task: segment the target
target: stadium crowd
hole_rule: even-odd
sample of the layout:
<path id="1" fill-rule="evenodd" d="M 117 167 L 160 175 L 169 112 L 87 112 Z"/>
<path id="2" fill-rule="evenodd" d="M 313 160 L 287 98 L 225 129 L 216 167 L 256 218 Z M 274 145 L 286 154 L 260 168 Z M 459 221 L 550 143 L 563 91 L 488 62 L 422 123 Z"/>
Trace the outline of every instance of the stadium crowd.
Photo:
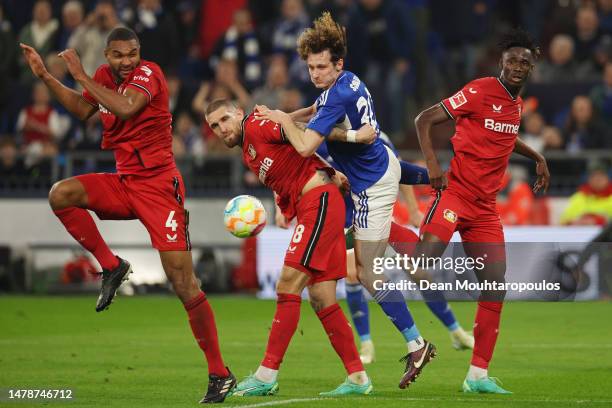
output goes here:
<path id="1" fill-rule="evenodd" d="M 28 180 L 29 185 L 45 187 L 55 168 L 65 165 L 65 154 L 100 150 L 101 128 L 97 115 L 86 123 L 79 123 L 52 99 L 46 87 L 35 81 L 18 48 L 19 41 L 33 46 L 44 58 L 49 71 L 69 87 L 75 85 L 57 53 L 66 48 L 76 48 L 89 75 L 103 62 L 107 34 L 121 24 L 133 28 L 141 39 L 141 56 L 159 64 L 167 77 L 173 118 L 174 152 L 198 172 L 225 172 L 223 165 L 211 166 L 208 158 L 231 154 L 207 127 L 202 115 L 211 100 L 227 96 L 249 111 L 257 103 L 289 112 L 312 103 L 318 92 L 310 83 L 307 68 L 295 52 L 296 37 L 324 10 L 328 10 L 347 27 L 348 50 L 347 68 L 363 78 L 370 88 L 382 127 L 400 150 L 418 149 L 413 122 L 416 113 L 448 96 L 475 77 L 499 74 L 495 37 L 509 27 L 522 26 L 542 45 L 542 56 L 526 90 L 521 137 L 537 151 L 557 152 L 557 157 L 581 157 L 584 161 L 550 166 L 565 181 L 573 173 L 575 182 L 557 190 L 557 194 L 568 195 L 582 182 L 588 183 L 588 170 L 596 167 L 606 176 L 612 155 L 612 0 L 515 0 L 464 0 L 460 1 L 428 0 L 117 0 L 50 1 L 42 0 L 5 0 L 0 7 L 0 164 L 3 192 L 19 186 L 20 180 Z M 529 173 L 519 170 L 509 173 L 509 187 L 529 181 Z M 99 170 L 100 162 L 85 160 L 73 172 Z M 449 132 L 440 132 L 438 147 L 447 149 Z M 259 181 L 245 174 L 243 183 L 254 187 Z M 582 154 L 598 150 L 596 164 Z M 600 194 L 611 199 L 609 179 Z M 507 222 L 523 217 L 511 208 Z"/>

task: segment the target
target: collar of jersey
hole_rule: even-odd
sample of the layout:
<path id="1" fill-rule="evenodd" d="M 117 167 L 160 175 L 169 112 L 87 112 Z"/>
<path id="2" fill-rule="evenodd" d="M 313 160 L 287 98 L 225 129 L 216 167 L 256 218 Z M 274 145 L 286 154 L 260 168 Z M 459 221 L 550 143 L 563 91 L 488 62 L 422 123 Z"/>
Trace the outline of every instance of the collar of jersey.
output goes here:
<path id="1" fill-rule="evenodd" d="M 496 78 L 499 83 L 505 90 L 514 102 L 516 99 L 516 97 L 514 97 L 507 87 L 506 87 L 500 79 L 501 78 L 497 77 Z"/>

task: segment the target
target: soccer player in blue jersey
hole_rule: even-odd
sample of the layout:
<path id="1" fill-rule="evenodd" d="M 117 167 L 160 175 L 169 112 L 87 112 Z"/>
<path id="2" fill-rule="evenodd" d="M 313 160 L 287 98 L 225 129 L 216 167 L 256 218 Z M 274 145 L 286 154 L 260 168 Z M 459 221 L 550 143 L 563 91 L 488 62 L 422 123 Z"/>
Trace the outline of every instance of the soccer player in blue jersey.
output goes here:
<path id="1" fill-rule="evenodd" d="M 360 358 L 365 365 L 375 361 L 375 350 L 370 331 L 368 303 L 363 292 L 363 288 L 357 277 L 355 265 L 355 259 L 352 242 L 352 232 L 347 230 L 347 263 L 346 298 L 354 325 L 360 339 Z M 431 311 L 449 331 L 453 348 L 458 350 L 473 349 L 474 343 L 474 338 L 462 328 L 456 319 L 452 310 L 442 294 L 431 291 L 422 291 L 422 295 L 427 305 Z M 412 200 L 416 201 L 411 185 L 416 184 L 429 184 L 429 179 L 426 168 L 422 167 L 400 160 L 402 171 L 402 176 L 400 180 L 400 195 L 408 201 Z M 402 253 L 405 246 L 400 234 L 403 227 L 393 222 L 391 227 L 390 244 L 398 253 Z M 323 142 L 317 150 L 317 154 L 326 160 L 333 168 L 337 166 L 329 154 L 326 142 Z M 345 228 L 352 227 L 353 209 L 352 199 L 345 199 L 346 209 L 346 219 Z M 399 155 L 396 148 L 386 134 L 381 131 L 379 137 L 386 146 L 390 148 L 399 160 Z M 427 272 L 419 270 L 416 275 L 409 275 L 415 282 L 422 279 L 433 281 Z M 410 218 L 412 223 L 418 227 L 421 221 L 417 214 L 411 214 Z M 277 225 L 285 227 L 284 220 L 279 219 L 278 215 L 283 215 L 277 211 Z"/>
<path id="2" fill-rule="evenodd" d="M 312 83 L 323 92 L 311 107 L 304 108 L 290 114 L 266 109 L 259 110 L 260 116 L 281 124 L 290 142 L 302 156 L 311 156 L 336 125 L 343 124 L 348 129 L 346 142 L 330 142 L 326 145 L 338 168 L 349 178 L 354 206 L 355 250 L 357 272 L 359 280 L 377 302 L 406 340 L 408 353 L 402 360 L 407 364 L 398 387 L 405 388 L 414 381 L 428 362 L 435 356 L 436 350 L 432 344 L 422 338 L 407 307 L 401 292 L 397 290 L 375 289 L 374 281 L 386 280 L 385 274 L 374 274 L 374 259 L 383 256 L 387 245 L 391 226 L 392 209 L 397 197 L 401 175 L 400 163 L 392 152 L 378 138 L 371 144 L 355 143 L 356 130 L 367 123 L 379 132 L 371 96 L 366 87 L 356 75 L 343 69 L 346 52 L 345 30 L 326 12 L 314 22 L 314 26 L 304 31 L 298 39 L 298 52 L 301 58 L 307 62 Z M 295 121 L 308 122 L 305 132 L 298 131 Z"/>

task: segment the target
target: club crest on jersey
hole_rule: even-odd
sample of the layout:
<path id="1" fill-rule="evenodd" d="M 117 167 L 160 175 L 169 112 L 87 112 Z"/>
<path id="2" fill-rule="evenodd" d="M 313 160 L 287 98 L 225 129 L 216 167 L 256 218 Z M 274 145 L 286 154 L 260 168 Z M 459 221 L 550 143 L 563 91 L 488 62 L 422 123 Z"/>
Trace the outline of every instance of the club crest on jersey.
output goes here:
<path id="1" fill-rule="evenodd" d="M 464 91 L 459 91 L 449 99 L 449 101 L 454 110 L 467 103 L 467 100 L 463 92 Z"/>
<path id="2" fill-rule="evenodd" d="M 255 159 L 255 158 L 257 154 L 252 144 L 249 144 L 248 147 L 248 153 L 251 158 L 251 159 Z"/>
<path id="3" fill-rule="evenodd" d="M 498 105 L 492 104 L 493 111 L 496 113 L 501 113 L 502 105 Z"/>
<path id="4" fill-rule="evenodd" d="M 457 217 L 456 213 L 449 209 L 445 209 L 443 212 L 443 215 L 446 220 L 452 223 L 454 223 L 457 221 Z"/>

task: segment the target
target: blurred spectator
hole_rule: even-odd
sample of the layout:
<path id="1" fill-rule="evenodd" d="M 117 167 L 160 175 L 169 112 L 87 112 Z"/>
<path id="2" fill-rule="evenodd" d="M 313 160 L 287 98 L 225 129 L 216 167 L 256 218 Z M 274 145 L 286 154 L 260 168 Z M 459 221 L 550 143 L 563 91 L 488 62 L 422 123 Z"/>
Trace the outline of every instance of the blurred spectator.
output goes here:
<path id="1" fill-rule="evenodd" d="M 75 0 L 67 1 L 62 8 L 62 27 L 59 33 L 56 49 L 61 50 L 68 48 L 68 42 L 71 36 L 83 21 L 84 15 L 83 7 L 80 1 Z"/>
<path id="2" fill-rule="evenodd" d="M 32 95 L 32 104 L 22 109 L 17 120 L 17 130 L 21 133 L 21 137 L 24 149 L 27 153 L 32 154 L 33 161 L 37 161 L 35 156 L 48 157 L 54 156 L 57 152 L 57 144 L 65 134 L 68 129 L 65 121 L 50 104 L 50 95 L 46 86 L 41 82 L 36 82 L 33 88 Z"/>
<path id="3" fill-rule="evenodd" d="M 280 95 L 279 104 L 279 109 L 285 112 L 292 112 L 302 108 L 304 105 L 304 99 L 299 89 L 295 88 L 290 88 L 282 91 Z"/>
<path id="4" fill-rule="evenodd" d="M 612 33 L 612 0 L 598 0 L 599 12 L 599 22 L 600 28 L 603 32 Z"/>
<path id="5" fill-rule="evenodd" d="M 524 116 L 522 120 L 524 131 L 521 138 L 525 143 L 535 150 L 541 153 L 546 149 L 557 149 L 563 146 L 563 141 L 559 132 L 550 131 L 550 127 L 546 126 L 545 120 L 541 114 L 537 112 L 533 112 Z"/>
<path id="6" fill-rule="evenodd" d="M 233 100 L 244 109 L 248 108 L 250 101 L 250 96 L 239 80 L 237 68 L 235 61 L 231 60 L 221 60 L 217 66 L 214 81 L 206 81 L 202 83 L 192 102 L 192 109 L 198 116 L 203 119 L 208 103 L 216 99 L 223 98 Z"/>
<path id="7" fill-rule="evenodd" d="M 282 92 L 287 86 L 289 82 L 287 65 L 283 56 L 276 56 L 271 59 L 267 72 L 265 85 L 257 88 L 252 92 L 251 97 L 250 109 L 254 108 L 254 104 L 265 105 L 273 109 L 278 109 L 280 104 L 280 97 Z"/>
<path id="8" fill-rule="evenodd" d="M 134 20 L 130 24 L 139 37 L 141 46 L 141 58 L 153 61 L 165 70 L 176 67 L 181 52 L 186 50 L 180 48 L 179 39 L 175 20 L 172 13 L 163 11 L 161 0 L 138 0 L 138 7 L 134 16 Z"/>
<path id="9" fill-rule="evenodd" d="M 534 199 L 534 195 L 528 182 L 528 172 L 523 166 L 512 165 L 507 168 L 503 182 L 504 186 L 497 201 L 497 207 L 503 225 L 529 225 Z"/>
<path id="10" fill-rule="evenodd" d="M 297 39 L 301 32 L 310 25 L 310 18 L 306 12 L 302 0 L 283 0 L 281 6 L 281 16 L 274 29 L 273 38 L 273 53 L 283 55 L 288 66 L 290 80 L 293 85 L 302 87 L 310 84 L 310 80 L 306 63 L 299 56 L 296 49 Z"/>
<path id="11" fill-rule="evenodd" d="M 100 0 L 93 11 L 87 16 L 84 23 L 78 27 L 68 41 L 68 47 L 76 49 L 79 54 L 84 70 L 88 75 L 92 76 L 99 66 L 107 62 L 104 55 L 107 37 L 114 28 L 120 25 L 113 2 L 108 0 Z"/>
<path id="12" fill-rule="evenodd" d="M 350 10 L 347 27 L 348 52 L 346 58 L 346 68 L 356 73 L 368 86 L 373 98 L 378 120 L 388 132 L 395 135 L 403 129 L 406 116 L 405 111 L 407 96 L 411 90 L 408 83 L 413 39 L 413 35 L 410 17 L 404 4 L 397 0 L 361 0 Z"/>
<path id="13" fill-rule="evenodd" d="M 607 167 L 602 163 L 596 162 L 591 164 L 587 183 L 579 187 L 578 191 L 571 196 L 568 204 L 561 217 L 561 224 L 586 225 L 604 225 L 608 220 L 612 219 L 612 185 L 610 182 Z"/>
<path id="14" fill-rule="evenodd" d="M 612 132 L 612 60 L 606 64 L 603 73 L 603 79 L 602 83 L 594 87 L 591 91 L 590 98 L 597 113 L 603 120 L 609 132 Z"/>
<path id="15" fill-rule="evenodd" d="M 446 81 L 446 90 L 444 94 L 454 93 L 466 83 L 476 78 L 476 62 L 482 51 L 482 45 L 487 39 L 492 27 L 492 18 L 494 2 L 489 0 L 466 0 L 460 1 L 428 0 L 431 13 L 431 25 L 435 36 L 439 36 L 444 51 L 441 69 L 443 74 L 441 79 Z"/>
<path id="16" fill-rule="evenodd" d="M 81 284 L 90 281 L 94 281 L 99 279 L 100 275 L 90 259 L 84 251 L 78 250 L 74 252 L 74 257 L 71 259 L 64 265 L 60 278 L 61 284 Z"/>
<path id="17" fill-rule="evenodd" d="M 201 131 L 195 124 L 189 114 L 185 112 L 183 112 L 178 115 L 175 126 L 173 128 L 173 147 L 174 155 L 179 159 L 189 155 L 193 156 L 196 166 L 202 166 L 204 157 L 206 154 L 206 146 Z"/>
<path id="18" fill-rule="evenodd" d="M 239 78 L 247 89 L 251 90 L 261 83 L 262 75 L 261 57 L 260 52 L 259 41 L 251 19 L 251 13 L 246 9 L 242 9 L 235 12 L 233 16 L 233 24 L 218 41 L 211 59 L 212 68 L 218 72 L 218 65 L 220 60 L 228 60 L 236 62 L 238 70 Z"/>
<path id="19" fill-rule="evenodd" d="M 199 43 L 200 15 L 197 4 L 192 0 L 183 0 L 177 5 L 178 19 L 177 32 L 179 44 L 179 49 L 185 55 L 181 55 L 178 69 L 181 76 L 185 79 L 198 78 L 200 81 L 204 76 L 206 69 L 206 61 L 202 59 Z"/>
<path id="20" fill-rule="evenodd" d="M 612 148 L 612 135 L 607 134 L 607 128 L 603 124 L 596 116 L 593 111 L 593 106 L 591 100 L 585 96 L 579 95 L 573 99 L 568 119 L 563 134 L 565 149 L 569 152 L 575 152 L 584 149 L 599 149 Z"/>
<path id="21" fill-rule="evenodd" d="M 595 77 L 595 72 L 592 63 L 589 61 L 582 63 L 578 62 L 574 57 L 574 51 L 575 47 L 574 40 L 569 35 L 563 34 L 558 34 L 553 37 L 550 46 L 548 59 L 537 64 L 532 78 L 534 82 L 542 83 L 571 82 L 591 80 Z"/>
<path id="22" fill-rule="evenodd" d="M 19 35 L 19 42 L 29 45 L 36 49 L 40 55 L 45 56 L 53 49 L 59 25 L 58 21 L 52 17 L 51 3 L 46 0 L 38 0 L 34 5 L 32 12 L 33 21 L 23 27 Z M 20 78 L 23 83 L 30 84 L 34 82 L 35 78 L 22 56 L 19 60 L 20 66 Z"/>
<path id="23" fill-rule="evenodd" d="M 14 184 L 18 178 L 27 176 L 27 171 L 22 160 L 18 156 L 18 150 L 15 142 L 13 138 L 9 136 L 2 136 L 0 139 L 0 174 L 2 174 L 2 179 L 0 183 L 4 188 L 7 184 L 10 186 Z"/>
<path id="24" fill-rule="evenodd" d="M 2 112 L 5 103 L 7 102 L 9 89 L 9 83 L 16 60 L 16 52 L 15 41 L 10 22 L 5 19 L 3 6 L 0 4 L 0 112 Z"/>
<path id="25" fill-rule="evenodd" d="M 593 60 L 593 56 L 594 50 L 600 39 L 601 35 L 599 28 L 599 22 L 597 12 L 595 8 L 591 6 L 584 6 L 577 10 L 575 22 L 575 30 L 573 35 L 575 46 L 575 58 L 581 62 L 589 62 Z"/>

